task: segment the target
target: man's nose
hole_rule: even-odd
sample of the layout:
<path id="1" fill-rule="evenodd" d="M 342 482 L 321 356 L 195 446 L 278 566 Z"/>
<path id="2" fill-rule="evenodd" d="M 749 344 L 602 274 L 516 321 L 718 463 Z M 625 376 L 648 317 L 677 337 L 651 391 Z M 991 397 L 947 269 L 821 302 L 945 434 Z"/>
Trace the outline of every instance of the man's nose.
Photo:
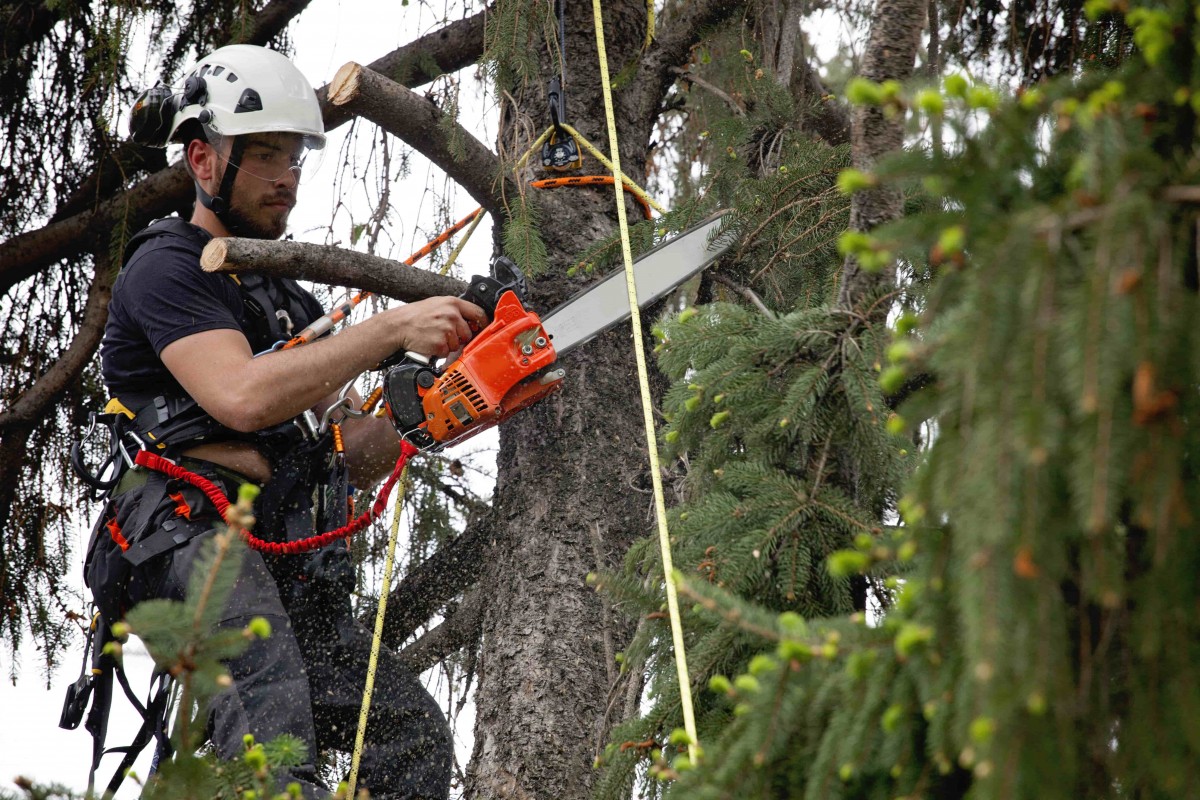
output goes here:
<path id="1" fill-rule="evenodd" d="M 297 166 L 293 166 L 288 169 L 276 179 L 275 183 L 278 185 L 289 186 L 293 188 L 297 187 L 299 183 L 301 174 L 301 167 Z"/>

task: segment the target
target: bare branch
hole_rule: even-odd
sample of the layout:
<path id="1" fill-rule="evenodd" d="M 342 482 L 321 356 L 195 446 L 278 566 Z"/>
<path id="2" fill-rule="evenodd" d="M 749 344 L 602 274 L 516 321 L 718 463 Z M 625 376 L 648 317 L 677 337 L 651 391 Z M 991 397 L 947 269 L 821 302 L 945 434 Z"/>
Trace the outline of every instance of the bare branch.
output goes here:
<path id="1" fill-rule="evenodd" d="M 479 587 L 468 592 L 461 604 L 439 625 L 420 637 L 400 652 L 399 657 L 414 673 L 419 673 L 435 665 L 473 641 L 479 636 L 483 607 L 483 595 Z"/>
<path id="2" fill-rule="evenodd" d="M 647 50 L 639 67 L 639 73 L 633 84 L 643 87 L 638 114 L 641 118 L 651 118 L 667 89 L 677 76 L 673 69 L 688 64 L 692 46 L 699 41 L 704 31 L 729 19 L 743 8 L 741 4 L 728 2 L 724 0 L 697 0 L 686 5 L 681 13 L 666 26 L 663 35 L 655 40 Z"/>
<path id="3" fill-rule="evenodd" d="M 714 281 L 723 285 L 740 295 L 754 306 L 763 314 L 769 318 L 774 320 L 775 314 L 765 304 L 759 296 L 750 288 L 739 284 L 727 277 L 716 272 L 712 272 L 711 277 Z"/>
<path id="4" fill-rule="evenodd" d="M 256 272 L 342 286 L 351 286 L 409 302 L 435 296 L 460 295 L 467 285 L 456 279 L 429 272 L 394 261 L 329 245 L 320 245 L 290 241 L 273 241 L 239 238 L 216 238 L 206 245 L 201 256 L 201 266 L 207 272 L 235 272 L 252 270 Z"/>
<path id="5" fill-rule="evenodd" d="M 493 535 L 492 514 L 473 518 L 463 533 L 409 573 L 392 592 L 389 599 L 389 606 L 398 610 L 387 617 L 383 634 L 385 646 L 396 648 L 446 603 L 472 586 L 481 574 L 486 560 L 485 555 L 492 545 Z"/>
<path id="6" fill-rule="evenodd" d="M 311 0 L 273 0 L 256 14 L 247 20 L 245 25 L 232 36 L 228 44 L 247 44 L 264 45 L 283 31 L 291 21 L 308 6 Z"/>
<path id="7" fill-rule="evenodd" d="M 501 188 L 501 169 L 498 157 L 470 133 L 444 114 L 430 98 L 421 96 L 372 70 L 352 62 L 340 68 L 329 87 L 330 105 L 345 107 L 354 113 L 370 120 L 412 146 L 440 167 L 488 211 L 498 216 L 503 208 Z M 508 191 L 515 194 L 515 187 Z"/>
<path id="8" fill-rule="evenodd" d="M 82 372 L 91 359 L 102 338 L 107 316 L 107 308 L 115 275 L 110 259 L 98 258 L 96 272 L 89 290 L 79 329 L 68 347 L 52 366 L 29 387 L 9 409 L 0 414 L 0 432 L 17 426 L 32 424 Z"/>
<path id="9" fill-rule="evenodd" d="M 713 84 L 692 73 L 687 69 L 673 66 L 670 71 L 681 78 L 700 87 L 705 89 L 716 96 L 724 102 L 729 110 L 737 117 L 745 117 L 745 110 L 742 104 L 732 98 L 729 94 Z"/>

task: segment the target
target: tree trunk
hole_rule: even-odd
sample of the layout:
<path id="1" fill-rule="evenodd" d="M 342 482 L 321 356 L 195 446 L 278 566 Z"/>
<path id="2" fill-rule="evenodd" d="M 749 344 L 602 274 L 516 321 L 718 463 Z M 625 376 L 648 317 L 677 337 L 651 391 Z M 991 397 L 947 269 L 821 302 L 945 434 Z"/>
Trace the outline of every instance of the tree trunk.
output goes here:
<path id="1" fill-rule="evenodd" d="M 649 532 L 653 526 L 646 457 L 629 326 L 623 325 L 559 360 L 567 372 L 566 390 L 502 426 L 495 501 L 496 559 L 479 586 L 488 601 L 484 613 L 474 753 L 468 774 L 467 797 L 585 798 L 595 782 L 592 763 L 617 715 L 606 713 L 610 688 L 616 672 L 612 657 L 632 631 L 631 621 L 617 614 L 584 582 L 588 571 L 617 566 L 632 540 Z M 544 313 L 583 287 L 586 281 L 563 277 L 574 256 L 614 230 L 615 212 L 611 187 L 550 191 L 537 197 L 551 269 L 533 284 L 533 306 Z M 567 3 L 567 119 L 604 153 L 608 150 L 590 4 Z M 501 152 L 519 155 L 548 123 L 545 85 L 529 85 L 512 91 L 513 102 L 502 113 Z M 637 57 L 646 31 L 646 4 L 630 0 L 605 3 L 605 35 L 611 73 L 617 75 L 628 57 Z M 636 91 L 616 96 L 622 166 L 634 181 L 642 183 L 651 119 L 638 119 Z M 544 76 L 557 72 L 547 47 L 539 55 Z M 600 173 L 604 169 L 588 158 L 582 173 Z"/>
<path id="2" fill-rule="evenodd" d="M 890 79 L 904 81 L 912 76 L 916 55 L 926 18 L 926 2 L 922 0 L 879 0 L 875 8 L 861 73 L 862 77 L 878 82 Z M 881 157 L 900 149 L 903 143 L 903 117 L 889 118 L 882 106 L 863 106 L 854 109 L 852 124 L 852 159 L 854 167 L 869 172 Z M 850 225 L 851 230 L 867 231 L 901 216 L 903 198 L 899 189 L 879 188 L 856 193 L 852 199 Z M 847 256 L 838 301 L 844 308 L 854 308 L 892 287 L 896 281 L 894 264 L 874 273 L 863 270 L 854 258 Z M 874 310 L 874 315 L 881 319 L 886 316 L 886 304 L 879 303 Z"/>

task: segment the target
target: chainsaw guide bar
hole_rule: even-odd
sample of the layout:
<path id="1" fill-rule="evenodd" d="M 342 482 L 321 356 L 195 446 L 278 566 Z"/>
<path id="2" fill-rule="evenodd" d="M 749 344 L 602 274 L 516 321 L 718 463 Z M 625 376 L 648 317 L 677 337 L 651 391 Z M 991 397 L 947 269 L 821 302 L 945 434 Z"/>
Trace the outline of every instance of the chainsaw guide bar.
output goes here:
<path id="1" fill-rule="evenodd" d="M 435 368 L 427 357 L 409 353 L 385 371 L 383 396 L 386 410 L 398 433 L 422 451 L 437 451 L 484 431 L 561 388 L 565 370 L 553 368 L 558 357 L 630 318 L 630 301 L 624 269 L 615 271 L 550 312 L 544 319 L 523 306 L 526 289 L 523 275 L 511 261 L 501 258 L 492 264 L 492 278 L 475 276 L 463 297 L 482 306 L 492 321 L 464 347 L 460 356 L 443 369 Z M 650 305 L 715 261 L 729 248 L 728 237 L 715 237 L 725 214 L 718 214 L 662 243 L 635 259 L 634 270 L 638 307 Z"/>

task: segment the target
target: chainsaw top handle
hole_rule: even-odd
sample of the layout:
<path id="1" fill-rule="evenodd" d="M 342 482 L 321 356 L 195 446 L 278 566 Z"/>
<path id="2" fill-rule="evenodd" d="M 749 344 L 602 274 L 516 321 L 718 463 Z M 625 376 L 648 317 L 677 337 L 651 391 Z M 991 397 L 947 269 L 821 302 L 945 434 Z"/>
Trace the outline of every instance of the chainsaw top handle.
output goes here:
<path id="1" fill-rule="evenodd" d="M 513 291 L 523 303 L 527 293 L 527 283 L 524 274 L 512 260 L 501 255 L 492 260 L 490 270 L 491 276 L 472 276 L 466 290 L 458 297 L 480 307 L 486 313 L 489 324 L 494 320 L 495 311 L 502 295 L 507 291 Z M 427 356 L 404 351 L 398 351 L 380 363 L 376 369 L 386 370 L 403 363 L 408 363 L 428 366 L 432 360 Z"/>

